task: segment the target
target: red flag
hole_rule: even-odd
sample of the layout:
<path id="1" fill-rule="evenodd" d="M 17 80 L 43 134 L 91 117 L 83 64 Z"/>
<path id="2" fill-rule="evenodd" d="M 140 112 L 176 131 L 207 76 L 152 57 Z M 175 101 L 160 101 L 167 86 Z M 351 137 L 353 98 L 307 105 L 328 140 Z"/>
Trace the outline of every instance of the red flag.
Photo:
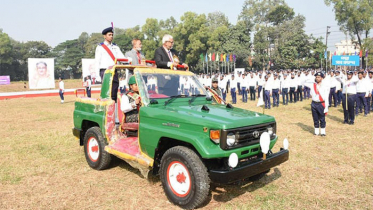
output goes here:
<path id="1" fill-rule="evenodd" d="M 359 58 L 360 57 L 362 57 L 362 50 L 360 50 Z"/>
<path id="2" fill-rule="evenodd" d="M 212 61 L 215 61 L 215 53 L 213 53 L 212 57 Z"/>
<path id="3" fill-rule="evenodd" d="M 336 55 L 336 51 L 335 50 L 334 55 Z"/>
<path id="4" fill-rule="evenodd" d="M 231 62 L 233 61 L 232 54 L 230 54 L 229 58 Z"/>

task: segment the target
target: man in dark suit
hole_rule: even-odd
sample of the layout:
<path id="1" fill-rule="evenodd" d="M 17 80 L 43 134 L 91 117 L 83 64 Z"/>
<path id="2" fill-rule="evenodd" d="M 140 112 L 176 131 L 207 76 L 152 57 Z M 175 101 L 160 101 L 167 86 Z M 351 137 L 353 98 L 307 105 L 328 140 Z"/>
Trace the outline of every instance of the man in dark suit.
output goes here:
<path id="1" fill-rule="evenodd" d="M 163 45 L 155 50 L 155 61 L 158 68 L 166 68 L 175 69 L 176 71 L 176 66 L 182 63 L 177 56 L 176 50 L 172 49 L 174 42 L 172 35 L 165 34 L 162 40 Z M 184 68 L 188 68 L 187 64 L 183 63 Z"/>

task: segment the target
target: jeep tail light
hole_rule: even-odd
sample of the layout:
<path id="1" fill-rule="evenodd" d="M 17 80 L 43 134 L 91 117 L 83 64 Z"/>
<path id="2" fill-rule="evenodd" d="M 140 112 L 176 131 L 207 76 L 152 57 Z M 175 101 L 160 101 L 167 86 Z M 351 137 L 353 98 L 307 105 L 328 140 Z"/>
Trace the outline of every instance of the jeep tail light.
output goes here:
<path id="1" fill-rule="evenodd" d="M 214 142 L 218 144 L 220 140 L 220 130 L 210 130 L 210 139 Z"/>

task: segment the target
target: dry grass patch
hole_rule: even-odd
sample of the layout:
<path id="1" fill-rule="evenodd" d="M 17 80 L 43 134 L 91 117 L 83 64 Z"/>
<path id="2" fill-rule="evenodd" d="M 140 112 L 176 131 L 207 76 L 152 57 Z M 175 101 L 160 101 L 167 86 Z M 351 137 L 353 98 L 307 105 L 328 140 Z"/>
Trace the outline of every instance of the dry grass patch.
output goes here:
<path id="1" fill-rule="evenodd" d="M 59 104 L 59 97 L 31 98 L 24 98 L 0 101 L 0 152 L 3 156 L 0 160 L 0 206 L 4 209 L 176 209 L 167 199 L 158 177 L 150 176 L 149 180 L 142 178 L 139 172 L 120 160 L 115 161 L 110 169 L 102 171 L 91 170 L 86 162 L 83 149 L 72 134 L 74 101 L 74 96 L 66 96 L 66 104 Z M 310 107 L 310 100 L 299 103 L 265 110 L 266 114 L 275 116 L 277 121 L 277 133 L 280 138 L 273 151 L 278 151 L 285 136 L 290 140 L 290 161 L 271 170 L 261 181 L 226 186 L 212 185 L 211 200 L 204 208 L 209 209 L 373 209 L 373 169 L 372 132 L 373 114 L 367 117 L 358 117 L 354 126 L 342 125 L 343 114 L 340 108 L 331 108 L 327 121 L 327 137 L 314 137 Z M 261 108 L 256 107 L 256 102 L 250 101 L 246 104 L 240 103 L 235 106 L 261 112 Z"/>

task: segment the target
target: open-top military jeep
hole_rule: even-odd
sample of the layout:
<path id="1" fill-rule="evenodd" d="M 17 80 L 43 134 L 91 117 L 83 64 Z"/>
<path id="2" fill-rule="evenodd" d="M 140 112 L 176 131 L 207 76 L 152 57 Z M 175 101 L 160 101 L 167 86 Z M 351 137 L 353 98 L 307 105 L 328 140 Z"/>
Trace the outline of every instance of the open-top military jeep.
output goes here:
<path id="1" fill-rule="evenodd" d="M 75 104 L 73 133 L 80 141 L 80 145 L 84 147 L 85 156 L 90 167 L 100 170 L 108 167 L 113 155 L 128 162 L 132 166 L 138 168 L 145 177 L 151 169 L 154 174 L 159 174 L 165 193 L 171 202 L 183 208 L 196 208 L 207 200 L 210 188 L 210 182 L 223 183 L 231 183 L 248 178 L 259 179 L 273 167 L 288 160 L 289 154 L 286 142 L 279 152 L 273 154 L 271 150 L 278 138 L 276 134 L 276 122 L 274 117 L 234 107 L 229 104 L 218 104 L 211 100 L 211 93 L 207 92 L 192 72 L 160 69 L 143 66 L 115 65 L 106 70 L 101 89 L 100 98 L 78 98 Z M 142 104 L 139 110 L 139 123 L 131 123 L 125 122 L 125 117 L 121 110 L 121 97 L 119 96 L 116 103 L 111 99 L 113 76 L 119 70 L 126 71 L 128 80 L 130 72 L 135 76 Z M 115 123 L 116 117 L 120 122 L 120 126 Z M 136 132 L 136 136 L 128 134 Z"/>

